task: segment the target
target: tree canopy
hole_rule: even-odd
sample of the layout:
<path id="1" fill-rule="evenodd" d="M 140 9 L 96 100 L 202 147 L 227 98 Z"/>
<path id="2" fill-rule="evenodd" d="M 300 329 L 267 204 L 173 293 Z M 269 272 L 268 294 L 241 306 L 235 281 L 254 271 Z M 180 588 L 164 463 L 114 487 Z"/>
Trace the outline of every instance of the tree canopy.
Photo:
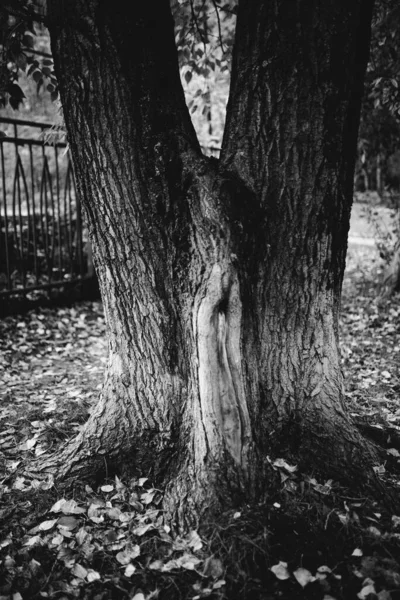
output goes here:
<path id="1" fill-rule="evenodd" d="M 229 84 L 229 77 L 237 9 L 237 0 L 171 0 L 171 7 L 175 22 L 176 42 L 182 77 L 186 84 L 191 84 L 187 92 L 188 104 L 198 130 L 204 129 L 203 141 L 211 145 L 220 143 Z M 397 148 L 396 141 L 400 118 L 400 52 L 398 32 L 400 27 L 400 8 L 396 0 L 378 0 L 375 4 L 372 30 L 370 59 L 366 75 L 361 128 L 361 155 L 367 142 L 369 152 L 375 154 L 377 145 L 384 148 L 387 155 Z M 37 91 L 46 88 L 55 101 L 58 97 L 58 89 L 52 60 L 33 54 L 31 50 L 36 50 L 38 26 L 48 23 L 45 0 L 7 0 L 0 8 L 0 43 L 2 58 L 0 65 L 0 106 L 11 105 L 16 111 L 24 99 L 24 92 L 18 84 L 20 72 L 25 72 L 33 78 L 37 85 Z M 209 131 L 210 107 L 210 85 L 214 92 L 213 103 L 217 105 L 218 115 L 214 117 L 213 130 Z M 215 90 L 215 77 L 218 85 Z M 210 82 L 204 87 L 204 81 Z"/>

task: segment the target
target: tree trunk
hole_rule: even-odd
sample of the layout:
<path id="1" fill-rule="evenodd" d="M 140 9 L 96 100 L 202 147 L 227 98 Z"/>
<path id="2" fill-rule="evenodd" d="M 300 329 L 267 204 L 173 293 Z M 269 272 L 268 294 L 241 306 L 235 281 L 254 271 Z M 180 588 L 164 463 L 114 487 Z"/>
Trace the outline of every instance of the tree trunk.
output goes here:
<path id="1" fill-rule="evenodd" d="M 383 196 L 383 191 L 382 170 L 382 158 L 380 153 L 378 153 L 376 159 L 376 190 L 381 200 Z"/>
<path id="2" fill-rule="evenodd" d="M 363 182 L 363 189 L 360 191 L 369 192 L 369 179 L 368 172 L 365 167 L 360 170 L 360 174 L 362 178 Z"/>
<path id="3" fill-rule="evenodd" d="M 394 250 L 393 255 L 383 274 L 382 278 L 382 282 L 380 288 L 380 299 L 389 298 L 396 292 L 400 291 L 400 238 L 396 242 Z"/>
<path id="4" fill-rule="evenodd" d="M 253 280 L 254 328 L 260 338 L 257 368 L 252 368 L 253 390 L 258 388 L 260 413 L 257 419 L 260 442 L 268 451 L 289 451 L 301 463 L 336 478 L 345 473 L 351 477 L 359 470 L 368 450 L 354 431 L 345 411 L 338 345 L 338 316 L 353 192 L 353 179 L 364 69 L 367 61 L 371 3 L 325 3 L 317 9 L 313 4 L 241 2 L 239 10 L 231 89 L 221 161 L 222 168 L 236 174 L 255 195 L 258 210 L 257 275 Z M 249 56 L 253 70 L 249 75 Z"/>
<path id="5" fill-rule="evenodd" d="M 240 1 L 226 130 L 220 161 L 201 155 L 180 83 L 169 0 L 154 0 L 137 4 L 134 16 L 127 16 L 123 1 L 75 0 L 64 4 L 51 0 L 49 19 L 53 51 L 78 186 L 86 212 L 106 318 L 110 355 L 100 401 L 78 437 L 62 455 L 61 476 L 89 475 L 99 469 L 138 469 L 166 486 L 165 509 L 180 526 L 234 503 L 260 498 L 271 485 L 267 454 L 284 456 L 319 476 L 349 481 L 363 472 L 364 482 L 371 482 L 374 453 L 359 435 L 345 412 L 338 342 L 338 314 L 345 259 L 363 78 L 368 54 L 371 1 L 309 3 L 305 2 L 248 0 Z"/>

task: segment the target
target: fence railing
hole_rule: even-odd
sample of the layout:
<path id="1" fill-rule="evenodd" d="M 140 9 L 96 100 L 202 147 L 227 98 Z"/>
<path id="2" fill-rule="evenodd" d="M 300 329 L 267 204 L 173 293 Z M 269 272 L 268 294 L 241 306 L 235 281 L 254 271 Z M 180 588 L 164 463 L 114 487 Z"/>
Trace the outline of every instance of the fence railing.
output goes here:
<path id="1" fill-rule="evenodd" d="M 52 124 L 0 117 L 0 299 L 16 294 L 34 298 L 44 290 L 81 282 L 93 275 L 87 232 L 82 220 L 81 206 L 76 192 L 73 168 L 65 143 L 61 141 L 49 141 Z"/>

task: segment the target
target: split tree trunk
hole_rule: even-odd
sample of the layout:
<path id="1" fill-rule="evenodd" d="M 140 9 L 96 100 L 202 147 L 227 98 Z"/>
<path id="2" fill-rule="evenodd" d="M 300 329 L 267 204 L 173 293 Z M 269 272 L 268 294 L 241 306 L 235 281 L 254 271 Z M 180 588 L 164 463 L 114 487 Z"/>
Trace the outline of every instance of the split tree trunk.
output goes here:
<path id="1" fill-rule="evenodd" d="M 374 461 L 373 451 L 363 442 L 345 412 L 338 345 L 338 314 L 345 259 L 363 78 L 368 54 L 371 1 L 340 2 L 240 0 L 230 96 L 221 160 L 202 157 L 184 100 L 179 77 L 169 0 L 154 0 L 137 4 L 134 16 L 126 14 L 124 1 L 74 0 L 65 4 L 50 0 L 50 31 L 67 128 L 79 188 L 86 210 L 107 323 L 109 358 L 101 399 L 79 436 L 63 453 L 61 475 L 86 476 L 103 467 L 137 469 L 167 486 L 165 506 L 180 525 L 235 502 L 259 498 L 270 486 L 266 455 L 282 455 L 322 477 L 350 480 L 363 472 L 366 481 L 372 476 L 365 463 Z"/>

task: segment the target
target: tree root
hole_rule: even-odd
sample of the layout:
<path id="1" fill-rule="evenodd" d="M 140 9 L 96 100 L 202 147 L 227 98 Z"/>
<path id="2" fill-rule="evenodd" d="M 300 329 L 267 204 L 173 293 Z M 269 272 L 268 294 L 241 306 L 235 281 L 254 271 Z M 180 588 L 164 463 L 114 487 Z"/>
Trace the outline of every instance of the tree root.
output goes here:
<path id="1" fill-rule="evenodd" d="M 356 421 L 355 424 L 361 433 L 370 439 L 376 444 L 383 448 L 394 448 L 400 451 L 400 430 L 387 424 L 379 425 L 370 424 L 363 421 Z"/>
<path id="2" fill-rule="evenodd" d="M 313 414 L 314 419 L 290 425 L 282 433 L 279 441 L 271 448 L 279 453 L 273 456 L 284 458 L 293 464 L 297 464 L 301 473 L 307 473 L 321 483 L 330 479 L 347 488 L 352 495 L 365 496 L 376 500 L 384 505 L 390 510 L 400 510 L 400 501 L 397 491 L 391 489 L 390 483 L 381 479 L 374 469 L 381 464 L 381 450 L 377 445 L 363 436 L 356 425 L 343 417 L 340 422 L 333 425 L 326 419 L 318 421 Z"/>
<path id="3" fill-rule="evenodd" d="M 77 481 L 86 481 L 92 483 L 110 475 L 105 456 L 97 454 L 91 454 L 87 452 L 77 452 L 73 444 L 69 443 L 63 449 L 49 456 L 44 456 L 29 462 L 24 466 L 24 476 L 31 479 L 44 479 L 51 476 L 63 487 L 69 487 Z"/>

